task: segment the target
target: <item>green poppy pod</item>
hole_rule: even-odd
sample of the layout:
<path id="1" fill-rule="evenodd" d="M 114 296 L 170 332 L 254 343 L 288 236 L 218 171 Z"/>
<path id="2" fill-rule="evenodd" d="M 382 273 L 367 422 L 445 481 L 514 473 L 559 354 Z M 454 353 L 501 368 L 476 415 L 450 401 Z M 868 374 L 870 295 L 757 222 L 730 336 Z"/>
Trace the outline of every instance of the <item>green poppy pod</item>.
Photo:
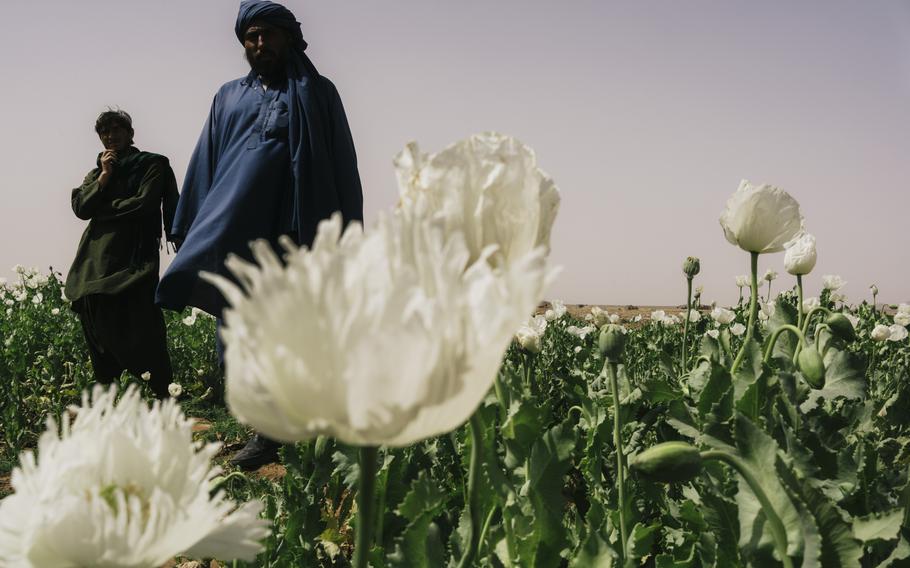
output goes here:
<path id="1" fill-rule="evenodd" d="M 602 328 L 598 338 L 598 346 L 600 351 L 607 360 L 618 362 L 622 354 L 627 340 L 625 331 L 621 326 L 614 324 L 608 324 Z"/>
<path id="2" fill-rule="evenodd" d="M 821 356 L 813 345 L 804 349 L 800 352 L 797 358 L 797 365 L 803 376 L 812 388 L 817 389 L 823 388 L 825 384 L 825 370 L 824 363 Z"/>
<path id="3" fill-rule="evenodd" d="M 830 328 L 833 334 L 840 339 L 847 342 L 853 342 L 856 338 L 855 330 L 849 319 L 843 313 L 833 313 L 826 318 L 826 323 Z"/>
<path id="4" fill-rule="evenodd" d="M 634 457 L 628 466 L 640 476 L 649 480 L 667 483 L 688 481 L 694 478 L 702 471 L 702 460 L 699 450 L 695 447 L 685 442 L 679 441 L 660 443 L 645 450 Z"/>

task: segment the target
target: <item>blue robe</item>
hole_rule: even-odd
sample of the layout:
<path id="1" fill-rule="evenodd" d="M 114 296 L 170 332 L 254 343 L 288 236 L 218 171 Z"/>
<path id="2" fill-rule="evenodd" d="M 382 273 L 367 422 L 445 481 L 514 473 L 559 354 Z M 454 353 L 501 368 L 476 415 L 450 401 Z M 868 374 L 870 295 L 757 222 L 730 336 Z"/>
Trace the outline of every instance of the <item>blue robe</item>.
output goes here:
<path id="1" fill-rule="evenodd" d="M 216 289 L 198 277 L 201 270 L 228 276 L 223 263 L 230 252 L 249 258 L 249 242 L 262 238 L 275 242 L 280 234 L 290 235 L 299 245 L 311 245 L 319 222 L 339 210 L 345 222 L 362 221 L 362 193 L 353 142 L 342 103 L 333 84 L 294 57 L 289 66 L 289 78 L 285 85 L 265 91 L 254 74 L 226 83 L 216 94 L 211 111 L 189 164 L 171 233 L 184 242 L 160 282 L 155 299 L 160 306 L 176 310 L 192 305 L 219 317 L 227 302 Z"/>

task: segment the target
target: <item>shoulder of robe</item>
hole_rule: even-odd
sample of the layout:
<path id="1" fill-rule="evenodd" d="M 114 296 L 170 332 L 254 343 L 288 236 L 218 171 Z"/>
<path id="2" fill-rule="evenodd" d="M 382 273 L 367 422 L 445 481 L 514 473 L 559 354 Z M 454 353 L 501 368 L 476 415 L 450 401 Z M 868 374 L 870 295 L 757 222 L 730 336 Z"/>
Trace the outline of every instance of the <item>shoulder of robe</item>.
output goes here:
<path id="1" fill-rule="evenodd" d="M 150 152 L 140 151 L 140 155 L 141 163 L 146 164 L 148 168 L 153 165 L 157 165 L 161 167 L 170 167 L 169 160 L 166 156 Z"/>

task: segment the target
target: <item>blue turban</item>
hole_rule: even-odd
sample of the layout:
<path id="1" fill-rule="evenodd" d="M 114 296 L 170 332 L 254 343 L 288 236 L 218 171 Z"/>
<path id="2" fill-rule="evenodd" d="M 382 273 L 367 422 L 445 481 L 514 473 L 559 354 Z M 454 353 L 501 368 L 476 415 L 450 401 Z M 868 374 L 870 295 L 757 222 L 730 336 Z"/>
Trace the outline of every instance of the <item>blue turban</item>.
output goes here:
<path id="1" fill-rule="evenodd" d="M 301 25 L 296 19 L 292 12 L 282 5 L 268 0 L 243 0 L 240 5 L 235 27 L 235 34 L 242 44 L 246 30 L 255 21 L 262 21 L 284 29 L 290 33 L 300 53 L 306 49 L 308 43 L 302 38 Z"/>

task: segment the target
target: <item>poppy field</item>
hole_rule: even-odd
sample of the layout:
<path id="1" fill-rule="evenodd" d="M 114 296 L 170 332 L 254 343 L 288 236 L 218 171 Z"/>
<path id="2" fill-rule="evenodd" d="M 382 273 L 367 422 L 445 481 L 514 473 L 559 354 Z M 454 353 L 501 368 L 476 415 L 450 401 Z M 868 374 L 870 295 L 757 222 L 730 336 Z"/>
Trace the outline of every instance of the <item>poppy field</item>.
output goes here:
<path id="1" fill-rule="evenodd" d="M 598 306 L 571 309 L 556 301 L 539 306 L 548 284 L 558 277 L 547 255 L 560 195 L 530 150 L 512 139 L 487 133 L 428 156 L 411 145 L 395 159 L 403 201 L 367 232 L 327 220 L 309 250 L 284 242 L 283 260 L 265 244 L 255 245 L 253 262 L 236 258 L 227 263 L 236 279 L 207 276 L 231 300 L 223 336 L 227 349 L 223 376 L 215 355 L 213 318 L 193 311 L 166 316 L 175 380 L 169 401 L 149 407 L 138 396 L 151 397 L 142 377 L 123 376 L 118 391 L 95 388 L 77 317 L 61 294 L 60 276 L 18 267 L 18 280 L 0 284 L 0 474 L 13 473 L 0 504 L 0 564 L 12 566 L 163 566 L 166 562 L 217 559 L 228 566 L 521 567 L 894 567 L 910 565 L 910 304 L 888 306 L 842 296 L 839 276 L 825 276 L 822 290 L 807 290 L 801 279 L 815 268 L 815 244 L 795 199 L 779 188 L 742 183 L 719 220 L 727 241 L 741 249 L 749 274 L 729 281 L 740 288 L 740 302 L 724 307 L 701 295 L 698 279 L 703 270 L 735 271 L 738 267 L 703 267 L 696 257 L 681 259 L 679 315 L 659 310 L 629 319 Z M 255 429 L 283 442 L 280 477 L 229 469 L 225 458 Z M 760 273 L 762 257 L 783 252 L 788 274 Z"/>

